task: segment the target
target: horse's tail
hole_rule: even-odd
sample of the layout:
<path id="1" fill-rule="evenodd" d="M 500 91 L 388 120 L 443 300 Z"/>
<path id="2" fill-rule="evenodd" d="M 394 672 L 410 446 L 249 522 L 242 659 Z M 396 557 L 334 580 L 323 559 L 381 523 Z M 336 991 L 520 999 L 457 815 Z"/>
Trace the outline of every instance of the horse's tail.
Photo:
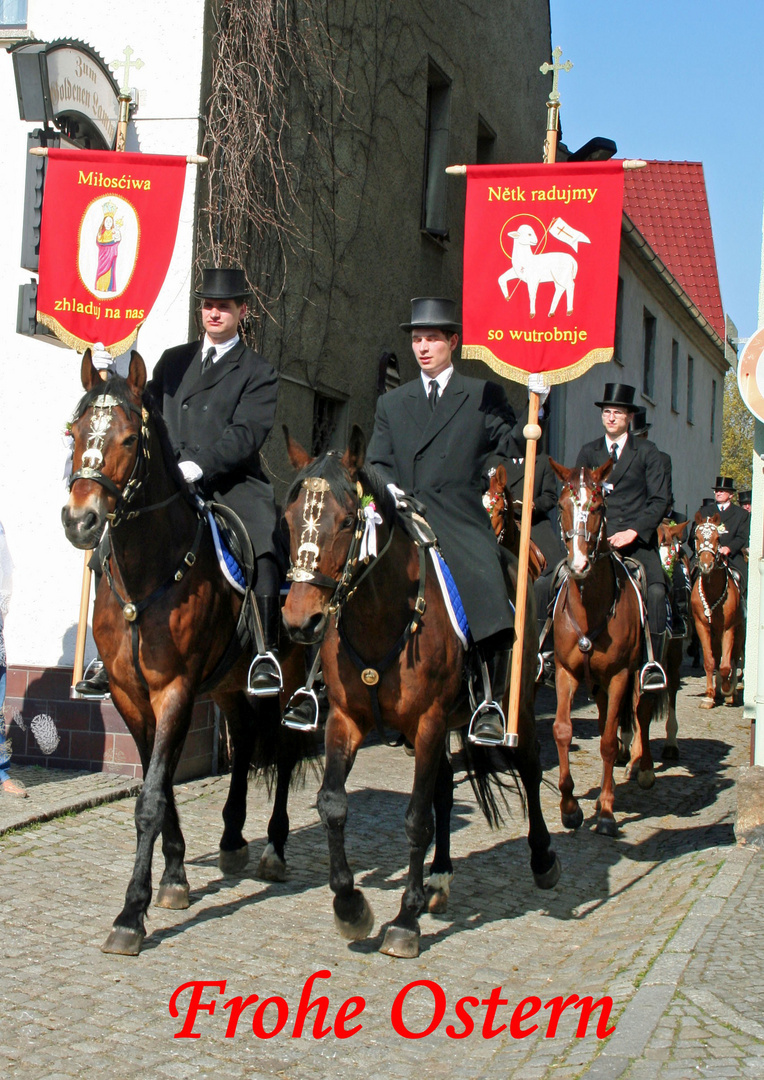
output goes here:
<path id="1" fill-rule="evenodd" d="M 506 813 L 512 814 L 506 793 L 513 792 L 519 796 L 524 815 L 526 811 L 525 795 L 513 766 L 511 750 L 501 747 L 483 747 L 470 743 L 467 738 L 467 727 L 458 730 L 463 760 L 469 781 L 479 807 L 491 828 L 496 828 L 504 823 Z M 508 774 L 513 782 L 508 784 L 502 777 Z"/>
<path id="2" fill-rule="evenodd" d="M 255 739 L 249 765 L 259 779 L 264 780 L 270 797 L 280 768 L 287 767 L 291 770 L 290 787 L 302 786 L 309 775 L 320 776 L 322 769 L 320 757 L 321 747 L 314 732 L 301 732 L 286 728 L 282 723 L 278 697 L 262 697 L 256 701 L 257 716 L 254 721 Z"/>

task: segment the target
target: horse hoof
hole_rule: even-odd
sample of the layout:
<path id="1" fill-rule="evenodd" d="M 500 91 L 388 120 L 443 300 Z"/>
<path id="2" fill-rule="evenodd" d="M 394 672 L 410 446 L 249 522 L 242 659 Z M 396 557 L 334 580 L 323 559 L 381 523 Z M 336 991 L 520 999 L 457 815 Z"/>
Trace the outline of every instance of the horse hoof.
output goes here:
<path id="1" fill-rule="evenodd" d="M 553 862 L 550 868 L 545 872 L 541 874 L 533 874 L 536 886 L 541 889 L 552 889 L 558 882 L 561 875 L 561 861 L 553 851 Z"/>
<path id="2" fill-rule="evenodd" d="M 102 947 L 102 952 L 107 953 L 130 956 L 138 956 L 145 937 L 145 932 L 122 927 L 114 927 Z"/>
<path id="3" fill-rule="evenodd" d="M 600 816 L 596 822 L 595 832 L 601 835 L 612 837 L 618 836 L 618 826 L 614 817 L 606 816 Z"/>
<path id="4" fill-rule="evenodd" d="M 583 812 L 579 805 L 577 806 L 575 812 L 569 813 L 561 812 L 561 820 L 564 827 L 573 830 L 578 829 L 582 825 L 584 818 Z"/>
<path id="5" fill-rule="evenodd" d="M 679 761 L 679 751 L 678 746 L 668 744 L 664 746 L 661 755 L 661 759 L 666 762 L 671 761 Z"/>
<path id="6" fill-rule="evenodd" d="M 259 861 L 257 873 L 257 877 L 262 880 L 276 882 L 282 882 L 286 880 L 287 876 L 285 860 L 279 856 L 271 843 L 268 843 Z"/>
<path id="7" fill-rule="evenodd" d="M 699 704 L 699 708 L 706 710 L 713 709 L 715 705 L 715 700 L 711 698 L 704 697 Z"/>
<path id="8" fill-rule="evenodd" d="M 384 954 L 398 958 L 411 959 L 418 957 L 420 950 L 420 932 L 392 925 L 387 930 L 382 944 L 379 951 Z"/>
<path id="9" fill-rule="evenodd" d="M 219 852 L 218 865 L 220 870 L 226 875 L 232 875 L 240 873 L 246 868 L 249 860 L 249 852 L 248 845 L 246 842 L 244 846 L 234 851 L 226 851 L 221 848 Z"/>
<path id="10" fill-rule="evenodd" d="M 426 909 L 430 914 L 443 914 L 447 912 L 450 889 L 450 884 L 453 879 L 453 873 L 432 873 L 425 885 Z"/>
<path id="11" fill-rule="evenodd" d="M 188 908 L 190 904 L 189 895 L 189 884 L 169 884 L 159 886 L 155 901 L 156 906 L 168 909 L 177 910 L 183 910 Z"/>
<path id="12" fill-rule="evenodd" d="M 639 770 L 637 778 L 639 786 L 644 790 L 649 790 L 655 783 L 655 774 L 653 769 L 647 770 Z"/>
<path id="13" fill-rule="evenodd" d="M 351 921 L 340 918 L 335 909 L 335 926 L 341 936 L 347 941 L 361 941 L 368 937 L 374 925 L 374 914 L 365 897 L 359 892 L 362 905 L 359 915 Z"/>

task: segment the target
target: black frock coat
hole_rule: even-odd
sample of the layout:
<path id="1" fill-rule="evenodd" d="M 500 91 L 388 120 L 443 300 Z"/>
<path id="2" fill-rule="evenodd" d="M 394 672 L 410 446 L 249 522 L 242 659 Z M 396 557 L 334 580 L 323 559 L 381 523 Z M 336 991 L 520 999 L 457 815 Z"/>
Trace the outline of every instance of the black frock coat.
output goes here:
<path id="1" fill-rule="evenodd" d="M 651 441 L 643 439 L 635 439 L 629 434 L 617 462 L 606 481 L 606 485 L 612 485 L 606 500 L 607 529 L 609 535 L 629 529 L 635 530 L 638 535 L 636 540 L 626 548 L 620 549 L 620 553 L 637 559 L 645 566 L 648 584 L 666 585 L 658 551 L 657 528 L 667 512 L 669 496 L 669 482 L 666 467 L 660 452 Z M 575 467 L 597 468 L 609 458 L 605 436 L 582 446 Z"/>
<path id="2" fill-rule="evenodd" d="M 495 383 L 463 376 L 455 370 L 434 411 L 430 410 L 421 377 L 378 397 L 374 429 L 367 452 L 368 461 L 379 468 L 387 480 L 393 482 L 425 504 L 428 518 L 457 585 L 474 640 L 478 642 L 513 625 L 495 536 L 482 501 L 482 477 L 490 457 L 497 455 L 503 459 L 521 454 L 511 434 L 516 420 L 502 388 Z"/>
<path id="3" fill-rule="evenodd" d="M 204 472 L 199 485 L 205 497 L 218 501 L 234 510 L 244 523 L 257 555 L 281 552 L 276 540 L 277 515 L 273 489 L 261 467 L 260 450 L 274 423 L 277 397 L 277 373 L 265 359 L 240 341 L 205 372 L 201 374 L 201 342 L 194 342 L 164 351 L 145 390 L 159 406 L 178 460 L 195 462 Z"/>

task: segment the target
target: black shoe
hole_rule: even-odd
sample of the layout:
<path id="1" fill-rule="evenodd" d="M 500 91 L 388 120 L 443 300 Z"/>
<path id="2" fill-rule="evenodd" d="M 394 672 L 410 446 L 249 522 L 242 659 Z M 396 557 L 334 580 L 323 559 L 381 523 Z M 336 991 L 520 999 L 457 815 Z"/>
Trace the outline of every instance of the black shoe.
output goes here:
<path id="1" fill-rule="evenodd" d="M 282 724 L 292 729 L 302 731 L 317 731 L 319 723 L 319 708 L 317 695 L 313 689 L 299 688 L 291 697 L 282 715 Z"/>
<path id="2" fill-rule="evenodd" d="M 493 746 L 503 745 L 505 734 L 503 713 L 497 703 L 492 701 L 482 703 L 474 713 L 468 737 L 470 741 L 479 745 Z"/>
<path id="3" fill-rule="evenodd" d="M 640 690 L 644 692 L 659 692 L 666 689 L 667 683 L 665 672 L 661 665 L 656 661 L 650 661 L 644 665 L 640 672 Z"/>
<path id="4" fill-rule="evenodd" d="M 93 661 L 91 674 L 76 683 L 74 689 L 77 694 L 83 697 L 99 699 L 107 697 L 110 691 L 108 675 L 104 665 L 101 661 Z"/>
<path id="5" fill-rule="evenodd" d="M 277 658 L 273 652 L 256 655 L 251 664 L 248 675 L 247 692 L 254 696 L 269 696 L 276 695 L 281 691 L 283 684 L 283 678 Z"/>

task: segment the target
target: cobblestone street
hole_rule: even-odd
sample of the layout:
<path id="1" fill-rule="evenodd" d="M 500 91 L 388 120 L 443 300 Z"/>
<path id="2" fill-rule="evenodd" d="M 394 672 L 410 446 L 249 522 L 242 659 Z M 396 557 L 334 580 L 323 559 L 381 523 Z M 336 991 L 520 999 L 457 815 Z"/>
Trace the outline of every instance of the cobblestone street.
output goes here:
<path id="1" fill-rule="evenodd" d="M 11 810 L 29 818 L 57 785 L 74 785 L 66 814 L 0 835 L 4 893 L 2 1075 L 27 1080 L 104 1075 L 124 1080 L 136 1077 L 330 1077 L 359 1074 L 366 1080 L 431 1077 L 623 1080 L 764 1077 L 764 856 L 733 841 L 736 769 L 749 761 L 749 727 L 740 708 L 698 711 L 701 680 L 686 673 L 678 710 L 680 762 L 669 767 L 659 762 L 664 732 L 652 729 L 657 781 L 651 792 L 621 781 L 616 792 L 617 840 L 594 834 L 592 825 L 601 771 L 594 705 L 579 698 L 571 766 L 586 820 L 577 834 L 562 829 L 558 809 L 556 753 L 551 732 L 553 696 L 539 696 L 539 729 L 545 772 L 544 811 L 564 873 L 554 890 L 542 893 L 532 883 L 520 801 L 508 826 L 491 833 L 480 815 L 463 772 L 458 772 L 453 824 L 454 878 L 448 915 L 422 917 L 422 954 L 414 961 L 395 960 L 378 953 L 382 928 L 398 911 L 408 855 L 403 820 L 414 762 L 400 750 L 372 744 L 361 751 L 349 783 L 348 851 L 352 867 L 377 916 L 370 940 L 350 946 L 334 932 L 325 837 L 315 809 L 316 779 L 291 797 L 288 881 L 270 885 L 254 878 L 269 811 L 266 791 L 252 787 L 249 804 L 250 868 L 240 877 L 223 879 L 216 865 L 227 776 L 190 782 L 177 788 L 192 896 L 188 911 L 150 910 L 149 933 L 139 958 L 107 956 L 99 950 L 123 901 L 134 855 L 134 795 L 108 790 L 109 801 L 87 809 L 84 778 L 16 771 L 30 786 L 30 800 L 0 804 L 0 829 Z M 314 1008 L 299 1039 L 291 1035 L 304 982 L 320 969 L 332 976 L 315 982 L 311 997 L 329 996 L 328 1026 L 347 997 L 365 998 L 361 1030 L 346 1039 L 313 1037 Z M 421 979 L 437 983 L 445 993 L 446 1013 L 438 1027 L 422 1039 L 405 1038 L 395 1030 L 390 1013 L 402 988 Z M 487 1005 L 468 1006 L 476 1029 L 462 1040 L 448 1036 L 463 1029 L 454 1007 L 463 996 L 486 1001 L 494 987 L 502 988 L 493 1028 L 501 1028 L 522 998 L 537 995 L 543 1007 L 523 1028 L 539 1027 L 523 1038 L 514 1038 L 508 1026 L 490 1039 L 482 1034 Z M 267 1041 L 252 1034 L 252 1006 L 244 1010 L 234 1038 L 226 1038 L 231 997 L 284 997 L 290 1017 L 282 1031 Z M 615 1033 L 603 1041 L 595 1034 L 600 1011 L 594 1010 L 585 1038 L 576 1037 L 582 1010 L 566 1009 L 550 1036 L 548 1001 L 572 995 L 612 996 Z M 190 980 L 227 981 L 222 993 L 207 987 L 202 1001 L 218 1000 L 215 1012 L 199 1011 L 193 1029 L 199 1038 L 179 1040 L 191 991 L 181 994 L 177 1019 L 167 1009 L 174 990 Z M 407 994 L 402 1016 L 411 1031 L 424 1031 L 434 1013 L 434 988 L 418 985 Z M 276 1004 L 264 1014 L 267 1031 L 276 1023 Z"/>

